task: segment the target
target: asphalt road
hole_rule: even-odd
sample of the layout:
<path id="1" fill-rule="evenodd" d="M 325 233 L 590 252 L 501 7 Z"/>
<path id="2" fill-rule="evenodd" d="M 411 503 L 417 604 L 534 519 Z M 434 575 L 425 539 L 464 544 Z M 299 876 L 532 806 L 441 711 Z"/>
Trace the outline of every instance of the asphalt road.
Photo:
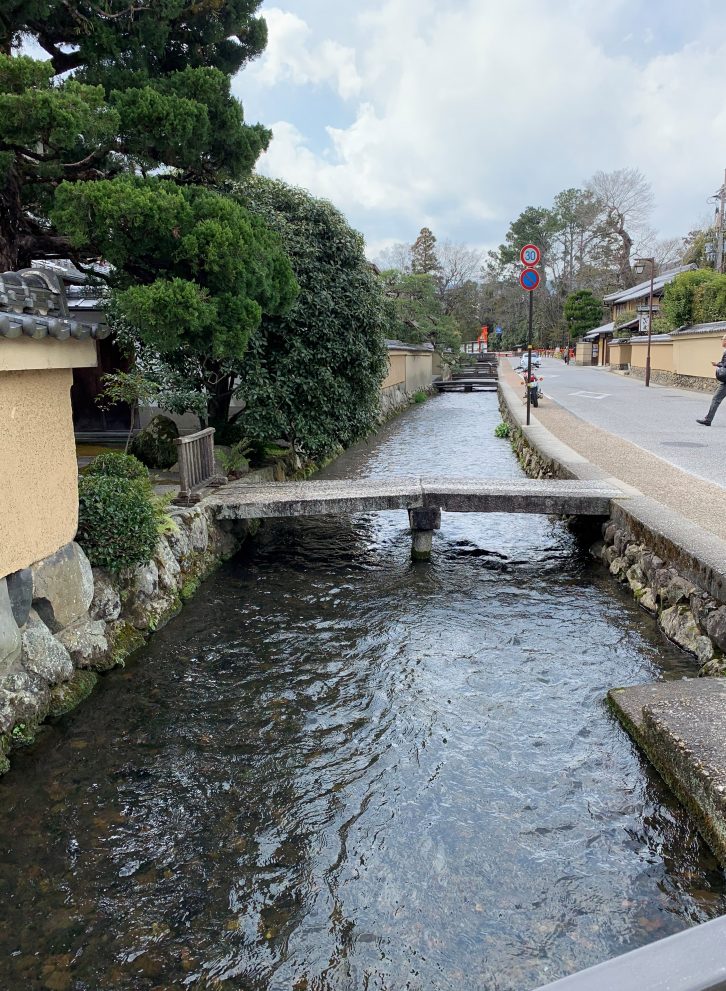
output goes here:
<path id="1" fill-rule="evenodd" d="M 695 421 L 706 414 L 710 403 L 710 394 L 654 385 L 646 389 L 642 380 L 634 379 L 594 367 L 566 366 L 558 359 L 543 359 L 540 373 L 544 379 L 542 386 L 545 396 L 554 399 L 559 405 L 587 422 L 619 436 L 684 470 L 722 486 L 726 484 L 726 401 L 722 405 L 711 427 L 703 427 Z M 713 360 L 718 360 L 720 354 L 716 353 Z"/>

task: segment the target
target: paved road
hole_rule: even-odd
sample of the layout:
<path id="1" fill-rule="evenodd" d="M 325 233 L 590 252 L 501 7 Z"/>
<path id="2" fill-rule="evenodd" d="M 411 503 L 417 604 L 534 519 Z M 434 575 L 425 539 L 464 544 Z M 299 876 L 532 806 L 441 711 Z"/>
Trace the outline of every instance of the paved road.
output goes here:
<path id="1" fill-rule="evenodd" d="M 710 402 L 709 394 L 653 385 L 646 389 L 642 381 L 612 373 L 602 368 L 567 366 L 557 359 L 543 359 L 541 370 L 544 393 L 576 416 L 629 441 L 684 470 L 722 486 L 726 485 L 726 401 L 722 406 L 710 429 L 697 424 L 696 419 L 705 415 Z"/>

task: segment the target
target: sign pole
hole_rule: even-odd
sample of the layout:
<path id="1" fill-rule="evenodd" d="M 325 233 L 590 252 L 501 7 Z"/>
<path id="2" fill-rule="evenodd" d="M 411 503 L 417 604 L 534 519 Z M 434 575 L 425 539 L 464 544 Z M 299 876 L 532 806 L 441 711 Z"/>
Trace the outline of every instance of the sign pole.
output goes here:
<path id="1" fill-rule="evenodd" d="M 526 397 L 527 401 L 526 418 L 526 425 L 530 426 L 530 411 L 531 399 L 530 386 L 532 370 L 532 341 L 533 319 L 533 292 L 529 292 L 529 305 L 528 328 L 527 347 L 528 353 L 527 374 Z"/>

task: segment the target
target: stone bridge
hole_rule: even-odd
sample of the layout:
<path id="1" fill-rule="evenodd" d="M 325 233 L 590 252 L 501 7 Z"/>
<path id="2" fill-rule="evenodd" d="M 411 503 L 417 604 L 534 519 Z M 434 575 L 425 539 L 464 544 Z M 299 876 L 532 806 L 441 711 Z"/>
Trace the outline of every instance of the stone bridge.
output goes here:
<path id="1" fill-rule="evenodd" d="M 407 510 L 413 538 L 412 557 L 418 561 L 430 558 L 433 531 L 441 527 L 441 511 L 464 513 L 528 513 L 554 515 L 603 517 L 609 515 L 611 500 L 624 498 L 624 491 L 601 482 L 521 479 L 500 481 L 483 478 L 442 478 L 424 477 L 374 478 L 355 480 L 318 480 L 288 483 L 252 484 L 241 481 L 230 483 L 205 501 L 219 520 L 237 520 L 365 513 L 390 510 Z"/>

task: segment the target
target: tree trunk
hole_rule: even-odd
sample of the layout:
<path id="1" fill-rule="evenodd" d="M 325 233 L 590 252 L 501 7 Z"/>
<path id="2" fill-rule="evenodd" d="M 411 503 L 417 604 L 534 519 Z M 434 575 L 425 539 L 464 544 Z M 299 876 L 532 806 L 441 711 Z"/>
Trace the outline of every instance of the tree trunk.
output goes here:
<path id="1" fill-rule="evenodd" d="M 233 390 L 233 376 L 218 374 L 209 382 L 208 391 L 209 398 L 207 408 L 207 424 L 219 430 L 225 426 L 228 422 Z"/>
<path id="2" fill-rule="evenodd" d="M 15 167 L 11 166 L 5 175 L 4 182 L 0 190 L 0 271 L 15 271 L 19 269 L 30 267 L 32 260 L 47 258 L 71 258 L 78 261 L 77 254 L 68 239 L 43 228 L 29 216 L 23 205 L 21 191 L 21 184 Z"/>
<path id="3" fill-rule="evenodd" d="M 13 271 L 22 266 L 19 257 L 19 239 L 25 231 L 25 219 L 21 201 L 20 186 L 15 169 L 11 166 L 5 176 L 4 182 L 0 188 L 0 271 Z"/>

